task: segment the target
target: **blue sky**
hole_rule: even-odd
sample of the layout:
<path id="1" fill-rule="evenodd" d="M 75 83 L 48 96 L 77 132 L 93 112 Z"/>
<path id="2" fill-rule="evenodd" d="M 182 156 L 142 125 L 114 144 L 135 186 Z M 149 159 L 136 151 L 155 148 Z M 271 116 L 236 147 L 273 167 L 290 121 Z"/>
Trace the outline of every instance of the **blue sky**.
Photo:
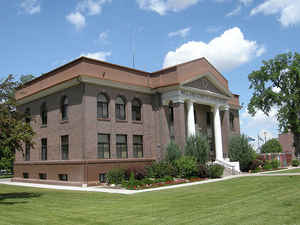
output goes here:
<path id="1" fill-rule="evenodd" d="M 120 65 L 132 66 L 132 53 L 134 48 L 136 58 L 135 67 L 142 70 L 153 71 L 172 65 L 203 56 L 208 58 L 223 74 L 229 81 L 231 91 L 240 95 L 240 100 L 245 106 L 240 112 L 242 132 L 254 137 L 265 132 L 270 136 L 277 137 L 276 108 L 273 109 L 271 116 L 267 118 L 260 112 L 252 119 L 245 110 L 252 93 L 249 89 L 248 74 L 252 71 L 259 68 L 263 59 L 269 59 L 280 53 L 291 51 L 300 52 L 300 0 L 125 0 L 70 0 L 66 1 L 56 0 L 1 0 L 0 5 L 0 79 L 9 74 L 21 75 L 26 74 L 33 74 L 37 76 L 82 55 L 96 58 Z"/>

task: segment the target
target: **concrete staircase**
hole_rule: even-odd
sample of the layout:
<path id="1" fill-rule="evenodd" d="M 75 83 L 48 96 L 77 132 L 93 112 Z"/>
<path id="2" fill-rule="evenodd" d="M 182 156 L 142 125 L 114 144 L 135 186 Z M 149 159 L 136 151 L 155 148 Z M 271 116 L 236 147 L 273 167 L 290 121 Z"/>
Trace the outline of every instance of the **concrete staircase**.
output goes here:
<path id="1" fill-rule="evenodd" d="M 226 176 L 239 175 L 240 173 L 240 171 L 239 162 L 230 162 L 229 159 L 225 158 L 227 159 L 219 160 L 217 159 L 214 163 L 224 166 L 225 169 L 224 170 L 223 177 Z"/>

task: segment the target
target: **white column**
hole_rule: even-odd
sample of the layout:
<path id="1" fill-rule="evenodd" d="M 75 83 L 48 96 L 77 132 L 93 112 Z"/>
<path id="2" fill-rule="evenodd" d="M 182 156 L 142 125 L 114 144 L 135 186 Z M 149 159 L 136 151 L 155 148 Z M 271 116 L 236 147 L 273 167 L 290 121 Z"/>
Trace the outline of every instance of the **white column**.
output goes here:
<path id="1" fill-rule="evenodd" d="M 215 105 L 214 110 L 214 130 L 215 142 L 216 160 L 219 160 L 223 161 L 223 151 L 222 142 L 221 125 L 220 114 L 219 109 L 219 105 Z"/>
<path id="2" fill-rule="evenodd" d="M 195 126 L 194 111 L 194 107 L 193 102 L 189 101 L 187 101 L 187 129 L 188 137 L 194 135 L 195 135 L 196 131 Z"/>

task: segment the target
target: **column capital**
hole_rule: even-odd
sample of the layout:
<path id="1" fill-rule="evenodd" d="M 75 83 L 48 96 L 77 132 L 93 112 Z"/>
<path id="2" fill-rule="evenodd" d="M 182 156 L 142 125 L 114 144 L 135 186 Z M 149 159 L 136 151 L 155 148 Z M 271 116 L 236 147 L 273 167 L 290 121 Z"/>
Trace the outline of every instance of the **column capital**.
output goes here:
<path id="1" fill-rule="evenodd" d="M 223 105 L 222 108 L 222 110 L 227 111 L 229 111 L 230 107 L 229 105 Z"/>

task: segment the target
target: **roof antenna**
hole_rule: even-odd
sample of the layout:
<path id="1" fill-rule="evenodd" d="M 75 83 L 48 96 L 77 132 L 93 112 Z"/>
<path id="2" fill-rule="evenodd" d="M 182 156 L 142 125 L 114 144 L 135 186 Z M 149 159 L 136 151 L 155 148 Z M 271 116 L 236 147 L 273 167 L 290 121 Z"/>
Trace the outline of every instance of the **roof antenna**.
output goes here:
<path id="1" fill-rule="evenodd" d="M 135 68 L 135 34 L 136 32 L 135 31 L 137 30 L 133 29 L 132 36 L 132 44 L 131 42 L 132 46 L 132 67 Z"/>

